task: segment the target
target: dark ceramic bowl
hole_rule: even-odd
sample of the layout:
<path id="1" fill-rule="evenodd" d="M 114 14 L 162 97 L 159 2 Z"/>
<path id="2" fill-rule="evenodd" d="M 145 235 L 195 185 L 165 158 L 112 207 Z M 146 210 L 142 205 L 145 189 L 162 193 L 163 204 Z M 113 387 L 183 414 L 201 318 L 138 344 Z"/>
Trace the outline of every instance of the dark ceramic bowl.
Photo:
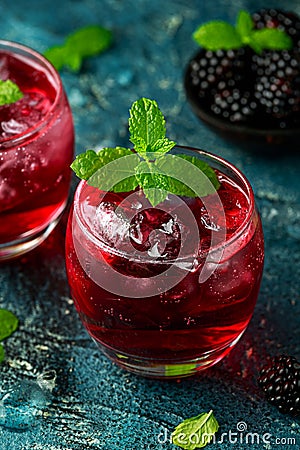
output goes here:
<path id="1" fill-rule="evenodd" d="M 282 129 L 278 126 L 274 125 L 270 127 L 265 127 L 269 119 L 260 114 L 256 122 L 262 125 L 259 127 L 253 124 L 244 122 L 240 123 L 227 120 L 220 117 L 211 110 L 207 99 L 203 99 L 198 95 L 196 87 L 191 84 L 191 62 L 196 58 L 201 57 L 201 51 L 204 55 L 204 50 L 200 50 L 194 56 L 187 65 L 184 76 L 184 86 L 187 99 L 197 117 L 217 131 L 229 138 L 236 139 L 243 142 L 248 145 L 258 142 L 261 144 L 268 144 L 280 145 L 290 143 L 294 145 L 299 144 L 300 134 L 300 126 L 295 126 L 292 128 L 286 128 Z"/>

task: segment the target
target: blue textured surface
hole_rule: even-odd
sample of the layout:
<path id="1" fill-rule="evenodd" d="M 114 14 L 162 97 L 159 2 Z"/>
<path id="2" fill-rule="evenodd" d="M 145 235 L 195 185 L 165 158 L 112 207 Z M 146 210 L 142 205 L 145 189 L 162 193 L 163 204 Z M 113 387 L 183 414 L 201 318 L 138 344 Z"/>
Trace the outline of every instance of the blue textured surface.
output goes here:
<path id="1" fill-rule="evenodd" d="M 57 370 L 57 380 L 51 403 L 46 406 L 42 417 L 28 431 L 14 432 L 0 426 L 0 449 L 20 450 L 101 449 L 110 450 L 171 449 L 176 447 L 163 440 L 185 418 L 213 409 L 221 427 L 218 437 L 223 433 L 236 432 L 238 422 L 245 422 L 249 432 L 259 434 L 259 443 L 248 444 L 238 432 L 239 443 L 224 437 L 224 443 L 211 444 L 208 448 L 269 449 L 300 448 L 300 422 L 283 415 L 266 403 L 256 384 L 257 373 L 266 356 L 284 352 L 300 357 L 299 333 L 300 323 L 300 239 L 299 148 L 286 148 L 280 155 L 241 147 L 225 140 L 204 125 L 194 116 L 186 102 L 182 82 L 184 66 L 197 48 L 190 36 L 197 25 L 212 18 L 228 19 L 233 22 L 239 9 L 244 8 L 253 11 L 263 6 L 283 6 L 282 1 L 240 0 L 233 2 L 226 0 L 203 1 L 191 0 L 112 0 L 60 1 L 58 5 L 52 0 L 14 1 L 1 0 L 1 38 L 21 42 L 43 52 L 48 46 L 61 43 L 65 36 L 76 28 L 93 23 L 99 23 L 113 30 L 115 42 L 113 47 L 103 55 L 86 61 L 79 75 L 62 72 L 63 81 L 73 110 L 76 132 L 76 152 L 81 152 L 87 148 L 108 145 L 128 145 L 128 107 L 140 96 L 156 98 L 167 120 L 168 135 L 179 143 L 203 148 L 223 156 L 242 169 L 252 183 L 262 216 L 266 241 L 266 263 L 261 291 L 253 319 L 246 333 L 231 355 L 218 365 L 197 378 L 173 382 L 160 382 L 139 378 L 116 367 L 101 355 L 85 332 L 70 300 L 64 265 L 64 235 L 66 216 L 43 246 L 19 260 L 0 267 L 0 306 L 12 310 L 20 319 L 20 329 L 5 342 L 7 357 L 0 369 L 0 397 L 17 383 L 35 379 L 36 375 L 49 368 Z M 300 13 L 299 0 L 284 1 L 284 8 Z M 264 441 L 265 433 L 271 433 L 270 444 Z"/>

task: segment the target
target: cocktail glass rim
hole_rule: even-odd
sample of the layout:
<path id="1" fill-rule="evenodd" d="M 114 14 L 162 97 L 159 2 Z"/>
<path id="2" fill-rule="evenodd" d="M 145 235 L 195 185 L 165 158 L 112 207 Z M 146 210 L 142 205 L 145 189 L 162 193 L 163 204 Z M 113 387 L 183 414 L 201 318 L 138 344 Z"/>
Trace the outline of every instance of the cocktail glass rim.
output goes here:
<path id="1" fill-rule="evenodd" d="M 243 190 L 247 196 L 249 203 L 248 210 L 243 222 L 228 240 L 226 240 L 217 246 L 209 249 L 210 255 L 231 245 L 244 233 L 251 221 L 251 219 L 255 206 L 255 202 L 253 190 L 248 180 L 238 168 L 225 159 L 207 151 L 189 146 L 177 145 L 173 148 L 181 151 L 186 150 L 193 153 L 196 153 L 204 158 L 215 162 L 215 164 L 225 167 L 235 174 L 235 175 L 242 184 Z M 87 181 L 83 180 L 78 184 L 73 200 L 75 220 L 83 233 L 92 243 L 102 250 L 115 256 L 118 256 L 132 260 L 135 260 L 134 255 L 125 252 L 112 247 L 91 231 L 87 222 L 83 221 L 84 217 L 80 209 L 80 197 L 84 187 L 88 185 Z M 150 262 L 154 264 L 172 264 L 173 260 L 155 259 Z M 175 259 L 176 263 L 185 261 L 190 262 L 191 258 L 195 258 L 195 255 L 181 257 Z M 150 261 L 149 257 L 145 255 L 145 258 L 138 257 L 137 261 L 149 262 Z"/>

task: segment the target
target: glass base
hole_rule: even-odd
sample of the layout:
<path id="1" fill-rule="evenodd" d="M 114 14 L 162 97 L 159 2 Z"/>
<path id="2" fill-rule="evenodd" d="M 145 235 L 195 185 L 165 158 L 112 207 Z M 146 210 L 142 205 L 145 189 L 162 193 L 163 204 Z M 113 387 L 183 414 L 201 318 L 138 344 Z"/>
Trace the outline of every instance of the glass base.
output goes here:
<path id="1" fill-rule="evenodd" d="M 18 257 L 32 250 L 41 244 L 49 235 L 55 227 L 61 218 L 62 212 L 59 216 L 44 228 L 21 239 L 11 242 L 4 244 L 0 244 L 0 262 L 10 260 Z"/>
<path id="2" fill-rule="evenodd" d="M 148 358 L 138 357 L 134 357 L 124 353 L 118 352 L 106 346 L 105 346 L 93 339 L 104 354 L 112 361 L 122 368 L 137 375 L 154 379 L 177 379 L 192 376 L 216 364 L 230 352 L 242 335 L 244 331 L 230 343 L 225 346 L 220 347 L 204 354 L 193 359 L 173 361 L 171 360 L 166 360 L 154 361 Z"/>

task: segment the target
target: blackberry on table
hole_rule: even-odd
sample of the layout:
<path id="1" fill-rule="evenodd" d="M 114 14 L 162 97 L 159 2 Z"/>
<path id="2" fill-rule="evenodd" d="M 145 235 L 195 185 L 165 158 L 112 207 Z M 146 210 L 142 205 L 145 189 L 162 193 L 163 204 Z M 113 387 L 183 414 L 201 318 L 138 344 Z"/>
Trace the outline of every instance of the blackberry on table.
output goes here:
<path id="1" fill-rule="evenodd" d="M 293 415 L 300 415 L 300 364 L 295 357 L 284 355 L 279 355 L 272 358 L 261 371 L 258 379 L 258 383 L 265 393 L 267 401 L 275 406 L 283 413 L 289 413 Z"/>

